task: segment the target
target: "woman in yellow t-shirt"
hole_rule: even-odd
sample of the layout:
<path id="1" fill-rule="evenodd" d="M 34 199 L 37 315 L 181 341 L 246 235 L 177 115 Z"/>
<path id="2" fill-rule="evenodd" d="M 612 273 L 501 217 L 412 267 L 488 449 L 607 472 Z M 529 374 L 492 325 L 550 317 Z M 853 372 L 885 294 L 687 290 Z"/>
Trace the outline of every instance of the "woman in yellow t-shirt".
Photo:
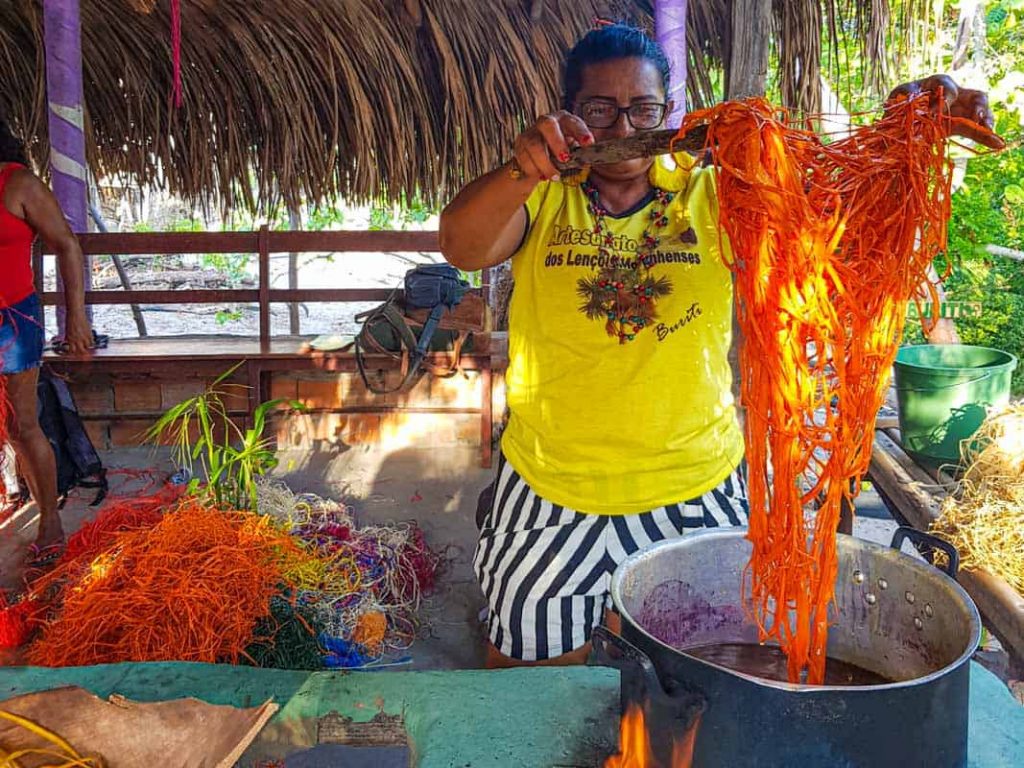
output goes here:
<path id="1" fill-rule="evenodd" d="M 661 128 L 673 105 L 667 101 L 670 68 L 662 50 L 638 29 L 612 24 L 590 32 L 570 51 L 565 71 L 564 110 L 542 116 L 518 137 L 511 163 L 469 184 L 441 214 L 441 249 L 452 264 L 469 271 L 490 267 L 511 258 L 514 286 L 509 315 L 508 423 L 489 509 L 484 516 L 474 566 L 489 607 L 489 665 L 583 661 L 592 631 L 610 607 L 608 590 L 612 571 L 627 556 L 653 542 L 705 527 L 745 525 L 748 507 L 743 469 L 743 439 L 736 417 L 728 355 L 731 343 L 732 281 L 722 255 L 713 172 L 682 155 L 667 163 L 642 158 L 593 168 L 582 182 L 562 183 L 551 158 L 567 160 L 570 147 Z M 952 113 L 992 125 L 984 93 L 957 89 L 946 77 L 914 82 L 896 89 L 944 89 Z"/>
<path id="2" fill-rule="evenodd" d="M 493 504 L 484 520 L 474 566 L 489 604 L 490 664 L 579 659 L 607 607 L 610 573 L 624 557 L 652 542 L 704 527 L 746 524 L 747 502 L 742 472 L 743 440 L 736 418 L 727 356 L 731 341 L 732 279 L 721 257 L 712 173 L 679 156 L 673 165 L 641 159 L 594 168 L 581 183 L 561 184 L 550 157 L 566 158 L 570 147 L 660 128 L 673 105 L 667 102 L 669 67 L 663 51 L 641 31 L 618 24 L 593 30 L 570 52 L 565 73 L 565 110 L 543 116 L 518 138 L 512 163 L 469 184 L 442 213 L 441 246 L 450 263 L 471 271 L 511 259 L 515 285 L 509 313 L 508 425 L 503 437 Z"/>

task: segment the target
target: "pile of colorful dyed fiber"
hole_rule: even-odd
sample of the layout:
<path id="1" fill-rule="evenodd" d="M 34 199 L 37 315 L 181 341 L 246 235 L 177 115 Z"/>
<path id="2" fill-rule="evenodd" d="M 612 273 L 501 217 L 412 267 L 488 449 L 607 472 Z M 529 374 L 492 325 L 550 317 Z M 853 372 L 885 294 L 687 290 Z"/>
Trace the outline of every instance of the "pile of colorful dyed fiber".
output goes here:
<path id="1" fill-rule="evenodd" d="M 143 499 L 114 501 L 69 539 L 65 553 L 52 571 L 34 581 L 23 599 L 0 605 L 0 638 L 10 648 L 32 636 L 25 657 L 30 664 L 53 666 L 168 660 L 237 663 L 309 670 L 325 666 L 358 667 L 381 660 L 388 650 L 409 647 L 416 635 L 415 611 L 423 593 L 432 587 L 440 559 L 426 548 L 420 529 L 407 525 L 356 530 L 348 508 L 319 499 L 300 501 L 283 487 L 263 487 L 277 513 L 269 515 L 220 509 L 171 489 Z"/>
<path id="2" fill-rule="evenodd" d="M 931 527 L 934 532 L 954 544 L 960 552 L 963 567 L 984 569 L 1003 578 L 1020 594 L 1024 594 L 1024 403 L 1018 403 L 990 415 L 971 439 L 964 442 L 961 450 L 965 469 L 956 492 L 944 501 L 940 517 Z"/>
<path id="3" fill-rule="evenodd" d="M 296 587 L 296 604 L 312 613 L 315 623 L 322 628 L 319 640 L 327 652 L 325 665 L 336 667 L 356 667 L 379 661 L 386 653 L 408 649 L 420 630 L 416 615 L 424 596 L 433 589 L 442 559 L 427 547 L 422 530 L 415 524 L 357 527 L 353 508 L 308 494 L 296 495 L 284 486 L 261 482 L 256 496 L 259 514 L 275 519 L 316 558 L 304 571 L 289 574 Z"/>

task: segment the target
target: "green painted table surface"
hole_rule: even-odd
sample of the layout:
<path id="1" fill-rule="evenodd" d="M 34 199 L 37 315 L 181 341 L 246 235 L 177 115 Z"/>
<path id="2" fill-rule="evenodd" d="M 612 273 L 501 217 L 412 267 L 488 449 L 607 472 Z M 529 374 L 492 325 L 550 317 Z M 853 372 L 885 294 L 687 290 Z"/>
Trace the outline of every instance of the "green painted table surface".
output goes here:
<path id="1" fill-rule="evenodd" d="M 297 672 L 187 663 L 150 663 L 54 669 L 15 667 L 0 669 L 0 698 L 69 685 L 80 686 L 103 698 L 114 692 L 141 702 L 193 697 L 215 704 L 255 706 L 272 697 L 281 707 L 246 758 L 282 757 L 295 749 L 315 744 L 317 719 L 333 711 L 362 723 L 379 713 L 402 715 L 421 768 L 504 768 L 524 766 L 596 765 L 616 736 L 619 689 L 618 671 L 593 667 L 519 669 L 502 671 L 374 672 Z M 1024 768 L 1024 710 L 995 676 L 972 662 L 969 768 Z"/>

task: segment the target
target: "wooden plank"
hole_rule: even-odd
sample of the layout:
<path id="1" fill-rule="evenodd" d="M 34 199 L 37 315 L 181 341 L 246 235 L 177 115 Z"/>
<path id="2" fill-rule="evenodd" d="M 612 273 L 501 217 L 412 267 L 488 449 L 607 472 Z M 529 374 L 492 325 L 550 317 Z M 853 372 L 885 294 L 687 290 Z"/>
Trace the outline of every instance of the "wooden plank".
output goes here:
<path id="1" fill-rule="evenodd" d="M 308 414 L 367 414 L 385 412 L 419 413 L 430 414 L 465 415 L 475 415 L 481 413 L 481 408 L 477 407 L 387 405 L 383 403 L 384 395 L 380 395 L 381 405 L 347 406 L 308 408 L 304 408 L 302 412 Z"/>
<path id="2" fill-rule="evenodd" d="M 870 479 L 902 510 L 905 517 L 913 527 L 926 530 L 937 516 L 939 504 L 935 497 L 926 487 L 934 484 L 926 474 L 923 480 L 917 472 L 913 477 L 899 456 L 907 457 L 903 450 L 883 433 L 876 433 L 869 472 Z"/>
<path id="3" fill-rule="evenodd" d="M 344 370 L 356 370 L 353 352 L 309 352 L 307 345 L 311 337 L 278 337 L 271 340 L 269 348 L 263 350 L 258 339 L 244 336 L 191 334 L 186 336 L 113 339 L 108 348 L 97 350 L 88 358 L 70 358 L 47 353 L 45 357 L 48 363 L 80 366 L 121 362 L 137 365 L 144 359 L 146 367 L 166 361 L 239 360 L 249 358 L 260 358 L 273 370 L 304 369 L 332 361 L 350 366 Z M 490 363 L 490 355 L 473 353 L 461 355 L 460 366 L 467 370 L 479 370 Z M 366 358 L 370 367 L 389 368 L 397 364 L 390 355 L 380 353 L 367 353 Z M 444 351 L 428 354 L 428 361 L 440 365 L 449 363 L 449 357 Z"/>
<path id="4" fill-rule="evenodd" d="M 320 718 L 317 724 L 317 743 L 322 744 L 344 744 L 350 746 L 372 747 L 379 746 L 400 746 L 408 744 L 408 738 L 403 717 L 399 715 L 389 715 L 380 711 L 368 722 L 354 722 L 352 718 L 344 717 L 334 711 Z"/>
<path id="5" fill-rule="evenodd" d="M 352 289 L 334 288 L 308 289 L 270 289 L 269 294 L 270 303 L 317 302 L 382 302 L 392 295 L 394 289 L 386 288 L 356 288 Z"/>
<path id="6" fill-rule="evenodd" d="M 974 601 L 989 628 L 1012 658 L 1018 667 L 1024 667 L 1024 598 L 1019 594 L 1003 579 L 986 571 L 978 569 L 960 569 L 957 579 Z"/>
<path id="7" fill-rule="evenodd" d="M 928 477 L 933 481 L 945 487 L 952 487 L 956 481 L 952 475 L 935 466 L 923 466 L 914 461 L 906 452 L 902 447 L 900 433 L 898 427 L 890 427 L 883 430 L 887 437 L 897 445 L 906 462 L 912 467 L 917 476 Z"/>
<path id="8" fill-rule="evenodd" d="M 78 238 L 85 255 L 107 255 L 115 253 L 121 255 L 195 254 L 216 253 L 256 253 L 258 246 L 258 232 L 218 232 L 151 233 L 103 233 L 81 234 Z"/>
<path id="9" fill-rule="evenodd" d="M 256 303 L 259 299 L 259 291 L 254 289 L 213 289 L 193 290 L 180 290 L 86 291 L 85 296 L 85 304 L 90 305 L 170 304 L 181 305 L 236 303 Z M 63 294 L 59 292 L 44 292 L 43 303 L 48 306 L 63 304 Z"/>
<path id="10" fill-rule="evenodd" d="M 259 246 L 259 231 L 239 232 L 204 232 L 100 233 L 80 234 L 79 241 L 85 255 L 138 255 L 227 253 L 236 254 L 257 254 Z M 292 252 L 440 252 L 439 237 L 437 231 L 281 231 L 269 233 L 268 247 L 271 253 Z M 46 255 L 53 255 L 51 250 L 45 249 Z"/>
<path id="11" fill-rule="evenodd" d="M 85 302 L 90 305 L 170 304 L 179 305 L 238 303 L 259 303 L 261 294 L 258 289 L 196 289 L 174 290 L 134 290 L 130 291 L 110 290 L 85 292 Z M 389 298 L 394 290 L 390 288 L 321 288 L 299 289 L 273 289 L 268 287 L 267 296 L 270 303 L 288 303 L 381 302 Z M 48 306 L 63 304 L 62 293 L 50 291 L 42 294 L 44 304 Z"/>
<path id="12" fill-rule="evenodd" d="M 297 231 L 276 231 L 270 233 L 270 252 L 275 253 L 298 251 L 296 252 L 436 252 L 440 251 L 438 231 L 323 231 L 319 232 Z"/>

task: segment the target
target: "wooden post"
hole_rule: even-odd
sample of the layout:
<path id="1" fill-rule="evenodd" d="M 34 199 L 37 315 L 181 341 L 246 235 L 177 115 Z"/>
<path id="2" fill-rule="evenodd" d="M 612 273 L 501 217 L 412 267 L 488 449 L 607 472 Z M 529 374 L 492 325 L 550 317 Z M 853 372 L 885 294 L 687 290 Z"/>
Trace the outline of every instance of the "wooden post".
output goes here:
<path id="1" fill-rule="evenodd" d="M 771 26 L 771 0 L 733 0 L 731 15 L 731 50 L 726 87 L 726 99 L 737 99 L 764 95 L 766 90 L 769 46 L 769 30 Z"/>
<path id="2" fill-rule="evenodd" d="M 686 97 L 686 88 L 688 68 L 687 55 L 687 22 L 688 0 L 654 0 L 654 15 L 656 39 L 665 52 L 670 64 L 671 80 L 668 97 L 674 104 L 672 112 L 666 118 L 666 125 L 670 127 L 678 126 L 687 110 Z"/>
<path id="3" fill-rule="evenodd" d="M 265 353 L 269 352 L 271 331 L 270 306 L 270 270 L 269 247 L 269 225 L 262 225 L 258 234 L 258 279 L 259 301 L 259 333 L 261 352 Z"/>
<path id="4" fill-rule="evenodd" d="M 87 172 L 84 131 L 83 88 L 79 0 L 43 0 L 44 42 L 45 49 L 51 184 L 54 193 L 72 230 L 77 233 L 88 232 L 87 193 Z M 86 257 L 84 269 L 84 290 L 92 288 L 89 261 Z M 57 312 L 59 334 L 64 334 L 65 317 L 64 306 L 59 306 Z M 58 291 L 63 289 L 58 271 Z"/>
<path id="5" fill-rule="evenodd" d="M 300 304 L 292 301 L 289 305 L 289 335 L 296 336 L 301 333 Z M 298 289 L 298 253 L 292 250 L 288 257 L 288 288 L 292 290 Z M 291 205 L 288 210 L 289 222 L 289 228 L 294 231 L 302 229 L 302 218 L 301 211 L 297 206 Z"/>

